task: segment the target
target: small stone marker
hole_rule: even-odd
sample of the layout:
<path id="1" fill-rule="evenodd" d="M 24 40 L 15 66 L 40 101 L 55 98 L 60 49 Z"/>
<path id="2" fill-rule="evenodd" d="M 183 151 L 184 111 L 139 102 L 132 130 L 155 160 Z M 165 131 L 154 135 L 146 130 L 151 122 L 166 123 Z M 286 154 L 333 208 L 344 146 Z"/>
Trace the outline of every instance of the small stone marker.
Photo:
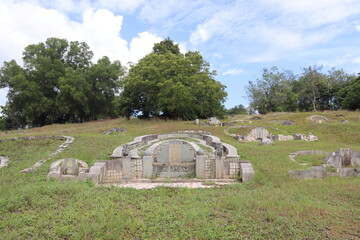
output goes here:
<path id="1" fill-rule="evenodd" d="M 200 125 L 200 120 L 199 119 L 195 119 L 195 125 Z"/>
<path id="2" fill-rule="evenodd" d="M 208 124 L 211 125 L 221 125 L 221 122 L 216 118 L 218 117 L 212 117 L 208 119 Z"/>
<path id="3" fill-rule="evenodd" d="M 65 159 L 61 167 L 61 173 L 64 175 L 76 175 L 80 172 L 79 171 L 78 165 L 76 159 Z"/>

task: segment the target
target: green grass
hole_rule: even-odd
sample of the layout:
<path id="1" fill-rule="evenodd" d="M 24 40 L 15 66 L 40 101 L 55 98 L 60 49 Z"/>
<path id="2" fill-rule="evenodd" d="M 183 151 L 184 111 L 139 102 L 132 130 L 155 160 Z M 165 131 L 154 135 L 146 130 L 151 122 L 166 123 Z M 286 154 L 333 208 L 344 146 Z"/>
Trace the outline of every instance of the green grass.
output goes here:
<path id="1" fill-rule="evenodd" d="M 310 155 L 300 155 L 296 156 L 296 160 L 301 163 L 305 163 L 309 165 L 310 166 L 322 166 L 320 165 L 324 164 L 324 159 L 325 159 L 327 155 L 323 154 L 312 154 Z"/>
<path id="2" fill-rule="evenodd" d="M 287 177 L 287 170 L 307 168 L 289 160 L 288 154 L 295 151 L 312 149 L 332 152 L 341 147 L 350 149 L 360 152 L 360 124 L 357 112 L 310 113 L 269 114 L 251 124 L 259 126 L 275 126 L 267 123 L 269 120 L 286 119 L 297 122 L 295 126 L 276 126 L 277 128 L 291 132 L 306 133 L 310 132 L 319 137 L 319 142 L 291 141 L 277 142 L 272 146 L 261 146 L 257 143 L 240 143 L 224 133 L 225 127 L 195 126 L 193 122 L 173 121 L 149 121 L 116 119 L 79 124 L 53 125 L 35 129 L 26 130 L 26 134 L 15 131 L 0 134 L 0 139 L 21 136 L 60 134 L 76 137 L 74 143 L 56 157 L 50 160 L 33 173 L 23 174 L 19 171 L 48 156 L 62 142 L 53 140 L 3 141 L 0 145 L 0 155 L 10 156 L 9 166 L 0 169 L 0 239 L 360 239 L 360 179 L 341 179 L 337 177 L 329 177 L 319 180 L 300 180 Z M 111 187 L 94 187 L 91 182 L 68 182 L 46 181 L 46 177 L 50 164 L 57 159 L 72 157 L 86 161 L 91 166 L 96 160 L 108 160 L 113 150 L 120 145 L 133 140 L 137 136 L 156 133 L 166 133 L 181 130 L 197 130 L 210 131 L 224 142 L 234 145 L 238 150 L 241 159 L 251 161 L 256 172 L 256 179 L 251 182 L 207 189 L 195 189 L 160 187 L 150 190 L 140 190 Z M 303 119 L 312 114 L 324 115 L 338 121 L 322 124 L 313 124 Z M 99 133 L 114 127 L 124 127 L 128 130 L 119 136 L 108 136 Z M 297 160 L 314 163 L 319 159 L 314 155 L 297 156 Z M 350 124 L 342 124 L 335 114 L 343 114 Z M 227 121 L 240 120 L 246 116 L 235 116 Z"/>

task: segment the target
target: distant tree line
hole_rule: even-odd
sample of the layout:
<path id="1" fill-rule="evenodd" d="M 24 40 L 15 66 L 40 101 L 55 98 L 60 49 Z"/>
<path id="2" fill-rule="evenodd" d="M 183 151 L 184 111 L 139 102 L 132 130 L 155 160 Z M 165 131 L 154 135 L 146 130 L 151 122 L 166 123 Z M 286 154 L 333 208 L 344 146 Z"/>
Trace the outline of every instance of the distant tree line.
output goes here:
<path id="1" fill-rule="evenodd" d="M 317 66 L 302 68 L 302 73 L 298 75 L 294 75 L 292 71 L 279 71 L 277 67 L 273 67 L 269 69 L 264 69 L 261 77 L 254 82 L 250 81 L 247 87 L 247 93 L 250 100 L 250 107 L 263 115 L 269 112 L 294 111 L 336 110 L 341 109 L 353 110 L 360 109 L 360 78 L 352 74 L 348 74 L 341 70 L 332 69 L 326 73 L 322 73 L 322 67 Z"/>
<path id="2" fill-rule="evenodd" d="M 65 39 L 49 38 L 44 43 L 32 44 L 26 47 L 23 53 L 23 66 L 18 65 L 15 60 L 5 62 L 0 70 L 0 88 L 8 87 L 9 91 L 7 96 L 8 100 L 2 111 L 0 122 L 0 129 L 9 129 L 27 126 L 34 127 L 55 123 L 80 122 L 121 116 L 130 117 L 134 116 L 147 118 L 152 117 L 158 117 L 176 119 L 191 119 L 225 115 L 226 110 L 223 105 L 226 97 L 225 86 L 213 79 L 217 72 L 209 70 L 209 65 L 202 57 L 199 52 L 190 51 L 185 54 L 180 53 L 179 47 L 169 38 L 155 45 L 152 52 L 127 69 L 118 61 L 113 62 L 106 56 L 99 59 L 96 63 L 92 62 L 93 53 L 85 42 L 69 42 Z"/>

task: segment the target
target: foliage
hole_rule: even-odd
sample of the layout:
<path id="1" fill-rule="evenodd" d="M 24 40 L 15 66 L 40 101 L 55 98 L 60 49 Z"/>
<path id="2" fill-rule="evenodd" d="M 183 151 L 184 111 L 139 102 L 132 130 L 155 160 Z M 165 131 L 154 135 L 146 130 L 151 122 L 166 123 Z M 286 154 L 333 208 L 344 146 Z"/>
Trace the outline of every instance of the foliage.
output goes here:
<path id="1" fill-rule="evenodd" d="M 356 109 L 349 106 L 353 106 L 342 102 L 345 98 L 346 92 L 350 90 L 349 85 L 355 79 L 353 75 L 347 74 L 342 70 L 331 69 L 328 73 L 321 73 L 322 67 L 316 66 L 303 68 L 303 73 L 298 76 L 293 75 L 290 71 L 279 72 L 275 66 L 270 69 L 263 69 L 262 79 L 259 79 L 254 83 L 250 81 L 247 88 L 248 96 L 251 101 L 249 105 L 260 113 L 264 113 L 280 111 L 295 111 L 336 110 L 342 107 L 346 109 Z M 356 92 L 353 98 L 349 96 L 346 101 L 354 99 L 356 103 Z"/>
<path id="2" fill-rule="evenodd" d="M 268 112 L 285 111 L 292 111 L 296 110 L 296 101 L 297 95 L 292 92 L 291 85 L 295 78 L 293 74 L 289 71 L 285 72 L 279 72 L 275 66 L 270 69 L 263 69 L 262 79 L 257 79 L 256 84 L 250 81 L 247 90 L 248 96 L 251 100 L 250 106 L 258 111 L 259 113 L 264 114 Z"/>
<path id="3" fill-rule="evenodd" d="M 209 70 L 209 65 L 198 52 L 192 52 L 190 51 L 185 54 L 181 54 L 178 47 L 169 38 L 154 45 L 154 51 L 143 58 L 129 70 L 129 74 L 124 78 L 119 103 L 120 114 L 127 117 L 134 116 L 140 116 L 146 118 L 158 116 L 175 119 L 185 119 L 206 118 L 212 116 L 220 116 L 224 114 L 224 110 L 223 103 L 226 97 L 225 86 L 214 80 L 215 72 Z"/>
<path id="4" fill-rule="evenodd" d="M 345 87 L 340 90 L 339 94 L 343 99 L 341 103 L 343 108 L 353 110 L 360 109 L 360 76 L 357 78 L 352 80 L 349 85 Z"/>
<path id="5" fill-rule="evenodd" d="M 234 107 L 227 110 L 227 115 L 235 115 L 244 114 L 248 114 L 247 109 L 241 104 L 235 106 Z"/>
<path id="6" fill-rule="evenodd" d="M 26 125 L 37 126 L 41 126 L 46 124 L 66 122 L 79 122 L 96 119 L 100 116 L 107 116 L 111 117 L 115 116 L 114 110 L 114 104 L 115 94 L 118 92 L 119 78 L 124 72 L 120 63 L 116 61 L 112 64 L 107 57 L 103 57 L 95 65 L 91 61 L 93 54 L 88 45 L 84 42 L 69 42 L 65 39 L 49 38 L 44 43 L 32 44 L 26 47 L 23 55 L 24 67 L 19 66 L 15 60 L 4 62 L 4 66 L 0 69 L 0 87 L 9 87 L 7 106 L 3 112 L 6 116 L 5 120 L 12 123 L 7 127 L 22 127 Z"/>

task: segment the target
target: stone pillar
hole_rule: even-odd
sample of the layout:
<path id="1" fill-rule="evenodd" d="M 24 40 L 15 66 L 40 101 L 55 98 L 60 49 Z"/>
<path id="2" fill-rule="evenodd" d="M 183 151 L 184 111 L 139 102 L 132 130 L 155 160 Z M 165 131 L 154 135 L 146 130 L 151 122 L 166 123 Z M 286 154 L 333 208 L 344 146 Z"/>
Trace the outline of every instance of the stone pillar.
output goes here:
<path id="1" fill-rule="evenodd" d="M 222 157 L 216 156 L 215 159 L 215 178 L 217 179 L 221 179 L 223 177 L 224 161 L 223 162 L 224 158 Z"/>
<path id="2" fill-rule="evenodd" d="M 196 155 L 196 178 L 206 178 L 206 162 L 205 155 Z"/>
<path id="3" fill-rule="evenodd" d="M 143 158 L 143 177 L 146 178 L 151 178 L 153 175 L 153 164 L 154 160 L 153 157 L 145 152 L 145 156 Z"/>
<path id="4" fill-rule="evenodd" d="M 127 156 L 126 157 L 122 157 L 122 161 L 121 159 L 122 165 L 122 175 L 123 179 L 131 179 L 131 157 Z"/>
<path id="5" fill-rule="evenodd" d="M 242 179 L 242 182 L 247 182 L 251 180 L 255 177 L 255 173 L 252 167 L 251 163 L 247 162 L 241 162 L 240 165 L 240 175 Z"/>

